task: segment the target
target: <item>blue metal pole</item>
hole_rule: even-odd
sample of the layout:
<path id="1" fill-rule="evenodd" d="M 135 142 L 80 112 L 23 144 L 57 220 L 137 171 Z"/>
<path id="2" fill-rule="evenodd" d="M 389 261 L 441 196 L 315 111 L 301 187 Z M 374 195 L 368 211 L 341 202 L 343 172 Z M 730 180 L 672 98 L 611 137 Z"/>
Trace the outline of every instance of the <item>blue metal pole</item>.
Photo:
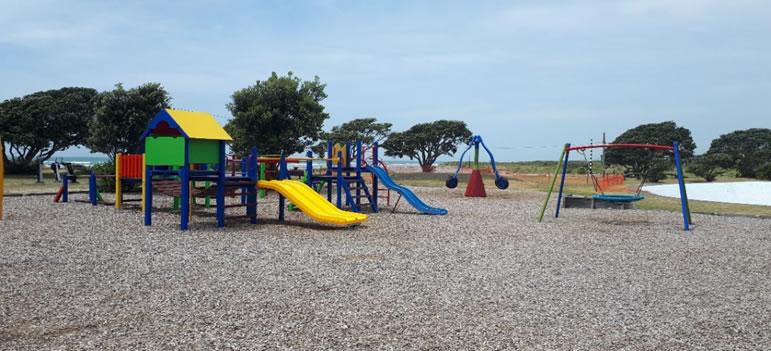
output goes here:
<path id="1" fill-rule="evenodd" d="M 373 188 L 372 193 L 372 198 L 373 204 L 371 207 L 373 212 L 378 213 L 378 193 L 379 181 L 377 176 L 372 172 L 372 184 Z M 379 152 L 378 147 L 378 143 L 374 142 L 372 147 L 373 159 L 373 167 L 379 167 L 378 158 L 378 154 Z"/>
<path id="2" fill-rule="evenodd" d="M 690 228 L 690 215 L 688 206 L 688 202 L 683 172 L 682 170 L 680 153 L 679 148 L 679 144 L 676 140 L 673 143 L 673 150 L 675 161 L 676 173 L 678 180 L 680 195 L 682 215 L 683 215 L 684 230 L 689 232 Z"/>
<path id="3" fill-rule="evenodd" d="M 189 176 L 190 172 L 189 155 L 189 140 L 185 138 L 184 151 L 184 165 L 179 169 L 181 185 L 180 203 L 181 201 L 180 222 L 180 230 L 187 230 L 189 221 L 190 211 L 190 180 Z"/>
<path id="4" fill-rule="evenodd" d="M 357 179 L 355 195 L 356 196 L 355 201 L 356 206 L 360 206 L 361 200 L 360 202 L 361 194 L 361 185 L 363 182 L 361 175 L 362 171 L 361 170 L 361 165 L 363 162 L 364 158 L 362 154 L 362 142 L 357 140 L 356 145 L 356 153 L 357 155 L 355 172 Z"/>
<path id="5" fill-rule="evenodd" d="M 97 185 L 95 172 L 94 174 L 93 170 L 90 174 L 89 179 L 89 198 L 92 205 L 95 206 L 97 205 L 96 187 Z"/>
<path id="6" fill-rule="evenodd" d="M 227 159 L 225 151 L 225 141 L 219 141 L 219 162 L 217 165 L 218 178 L 216 192 L 216 207 L 217 227 L 224 227 L 225 223 L 225 192 L 226 170 L 226 165 Z"/>
<path id="7" fill-rule="evenodd" d="M 569 156 L 569 151 L 567 150 L 570 146 L 569 142 L 565 147 L 566 149 L 563 166 L 559 191 L 557 199 L 557 203 L 555 215 L 555 219 L 559 217 L 560 208 L 561 204 L 564 187 L 566 176 L 568 162 Z"/>
<path id="8" fill-rule="evenodd" d="M 256 184 L 258 180 L 258 162 L 257 164 L 258 151 L 256 147 L 252 147 L 250 154 L 248 172 L 248 176 L 250 180 L 250 185 L 244 189 L 247 193 L 246 199 L 247 201 L 247 208 L 246 212 L 250 219 L 251 224 L 257 224 L 257 205 L 258 201 L 257 186 Z"/>
<path id="9" fill-rule="evenodd" d="M 62 202 L 67 203 L 68 201 L 68 188 L 69 178 L 69 174 L 65 174 L 62 179 L 63 181 L 63 185 Z"/>
<path id="10" fill-rule="evenodd" d="M 337 188 L 336 186 L 337 197 L 336 204 L 338 208 L 342 208 L 342 184 L 344 180 L 343 177 L 343 171 L 342 173 L 343 165 L 342 153 L 340 150 L 337 155 L 338 159 L 337 168 Z"/>
<path id="11" fill-rule="evenodd" d="M 146 164 L 145 169 L 145 182 L 143 190 L 145 192 L 144 215 L 144 222 L 145 226 L 150 226 L 152 222 L 152 204 L 153 200 L 152 193 L 152 177 L 153 173 L 152 170 L 152 166 Z"/>
<path id="12" fill-rule="evenodd" d="M 311 159 L 307 160 L 306 161 L 306 183 L 308 186 L 313 187 L 313 162 Z M 309 150 L 309 151 L 306 152 L 306 157 L 311 158 L 313 157 L 313 152 Z"/>
<path id="13" fill-rule="evenodd" d="M 326 175 L 331 177 L 333 164 L 331 159 L 334 158 L 333 151 L 333 144 L 331 140 L 327 140 L 327 164 Z M 332 200 L 332 181 L 327 178 L 327 199 L 330 203 Z"/>
<path id="14" fill-rule="evenodd" d="M 287 166 L 285 157 L 283 151 L 280 156 L 279 165 L 278 180 L 285 180 L 287 177 L 287 169 L 286 171 Z M 285 219 L 285 200 L 284 196 L 279 193 L 279 211 L 278 220 L 283 223 Z"/>
<path id="15" fill-rule="evenodd" d="M 352 151 L 351 142 L 345 142 L 345 162 L 344 166 L 345 170 L 345 176 L 348 177 L 351 175 L 350 167 L 351 169 Z M 345 202 L 346 206 L 350 206 L 354 204 L 349 196 L 345 196 Z M 346 195 L 350 195 L 350 189 L 348 189 Z M 350 185 L 347 182 L 346 185 Z"/>

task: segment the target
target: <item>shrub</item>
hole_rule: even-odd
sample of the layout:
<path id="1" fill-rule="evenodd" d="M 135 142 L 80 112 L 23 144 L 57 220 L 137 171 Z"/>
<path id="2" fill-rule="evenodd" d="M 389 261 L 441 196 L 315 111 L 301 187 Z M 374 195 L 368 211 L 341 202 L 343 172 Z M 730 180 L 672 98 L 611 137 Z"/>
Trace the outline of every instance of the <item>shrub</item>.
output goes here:
<path id="1" fill-rule="evenodd" d="M 767 162 L 762 165 L 756 169 L 756 176 L 758 179 L 771 180 L 771 162 Z"/>
<path id="2" fill-rule="evenodd" d="M 688 166 L 688 170 L 698 176 L 703 178 L 708 182 L 712 182 L 719 176 L 726 172 L 724 165 L 730 162 L 730 156 L 723 154 L 717 153 L 715 154 L 706 154 L 696 158 Z"/>
<path id="3" fill-rule="evenodd" d="M 105 162 L 96 164 L 91 167 L 91 171 L 98 175 L 114 175 L 115 165 L 114 161 L 112 160 Z M 115 183 L 114 178 L 97 178 L 97 191 L 104 193 L 113 193 L 115 188 Z"/>

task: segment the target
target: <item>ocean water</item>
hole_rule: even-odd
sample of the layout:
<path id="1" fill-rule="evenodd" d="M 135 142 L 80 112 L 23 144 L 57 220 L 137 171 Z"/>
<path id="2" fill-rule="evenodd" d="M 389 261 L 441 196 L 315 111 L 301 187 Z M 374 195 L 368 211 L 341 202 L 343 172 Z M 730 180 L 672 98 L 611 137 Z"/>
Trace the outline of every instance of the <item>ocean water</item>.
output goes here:
<path id="1" fill-rule="evenodd" d="M 96 164 L 108 162 L 109 158 L 106 156 L 57 156 L 50 159 L 43 163 L 47 165 L 57 162 L 70 162 L 74 164 L 82 165 L 87 166 L 91 166 Z"/>

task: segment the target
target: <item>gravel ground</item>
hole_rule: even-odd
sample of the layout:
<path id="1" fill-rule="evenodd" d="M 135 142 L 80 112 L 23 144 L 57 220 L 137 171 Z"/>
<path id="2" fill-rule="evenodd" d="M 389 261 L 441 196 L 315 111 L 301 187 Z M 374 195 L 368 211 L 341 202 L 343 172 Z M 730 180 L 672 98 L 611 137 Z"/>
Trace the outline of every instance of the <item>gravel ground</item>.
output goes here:
<path id="1" fill-rule="evenodd" d="M 534 222 L 543 194 L 491 189 L 488 199 L 462 198 L 462 190 L 417 189 L 429 203 L 448 207 L 450 216 L 419 216 L 402 205 L 399 213 L 381 212 L 356 229 L 336 229 L 313 224 L 300 213 L 288 213 L 289 225 L 275 223 L 275 198 L 261 202 L 259 226 L 232 220 L 224 230 L 215 228 L 211 217 L 194 217 L 190 232 L 178 232 L 174 213 L 158 213 L 152 227 L 143 227 L 140 211 L 96 207 L 81 203 L 52 204 L 50 197 L 6 198 L 6 220 L 0 223 L 0 349 L 501 349 L 666 350 L 771 349 L 771 220 L 695 215 L 696 229 L 688 235 L 680 230 L 679 214 L 663 212 L 568 209 L 559 221 Z"/>

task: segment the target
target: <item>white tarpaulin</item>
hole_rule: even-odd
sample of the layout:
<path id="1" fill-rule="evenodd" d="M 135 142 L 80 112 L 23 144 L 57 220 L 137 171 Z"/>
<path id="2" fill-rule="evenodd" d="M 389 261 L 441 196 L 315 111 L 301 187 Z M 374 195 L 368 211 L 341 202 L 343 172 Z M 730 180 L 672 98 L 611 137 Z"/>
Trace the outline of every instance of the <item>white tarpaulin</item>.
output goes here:
<path id="1" fill-rule="evenodd" d="M 771 182 L 763 181 L 748 181 L 745 182 L 694 183 L 696 184 L 686 184 L 688 198 L 691 200 L 698 200 L 729 203 L 761 205 L 771 206 Z M 659 196 L 672 197 L 679 197 L 679 190 L 677 184 L 667 184 L 665 185 L 657 185 L 645 186 L 643 190 Z"/>

